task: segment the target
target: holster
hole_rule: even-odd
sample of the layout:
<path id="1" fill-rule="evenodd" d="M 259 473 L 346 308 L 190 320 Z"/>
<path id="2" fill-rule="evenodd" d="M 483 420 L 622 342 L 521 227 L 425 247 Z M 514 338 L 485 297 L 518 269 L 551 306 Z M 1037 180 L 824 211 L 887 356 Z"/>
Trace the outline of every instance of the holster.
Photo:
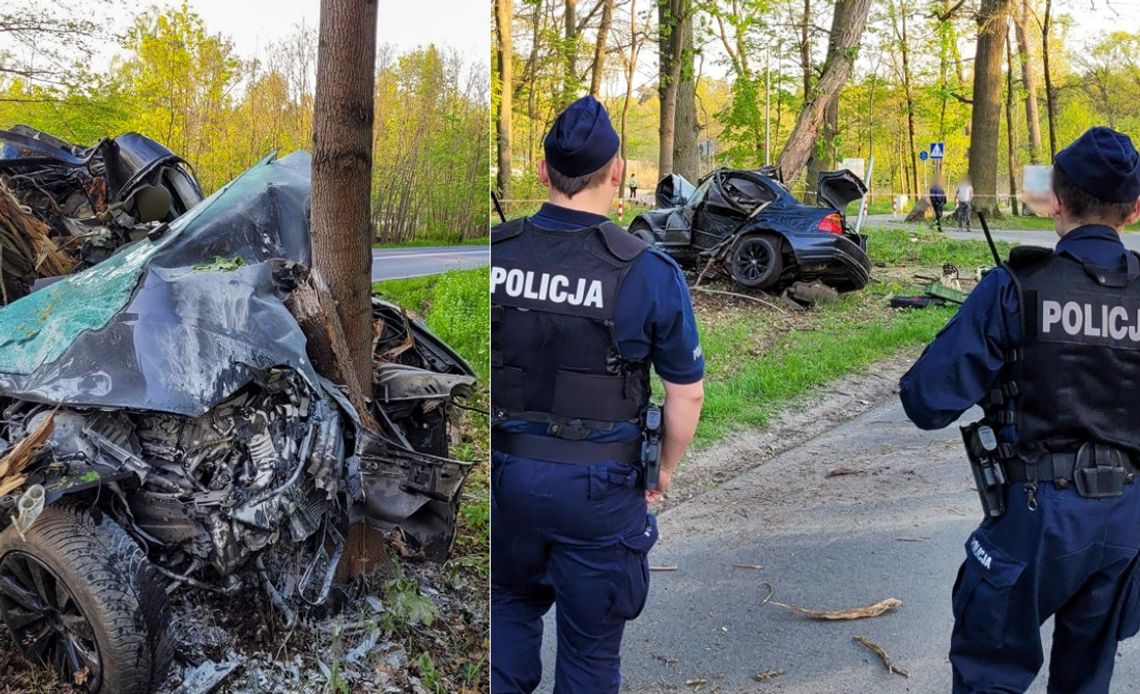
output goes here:
<path id="1" fill-rule="evenodd" d="M 1005 514 L 1005 488 L 1007 480 L 1004 467 L 998 456 L 999 446 L 993 428 L 983 423 L 977 422 L 960 428 L 971 469 L 984 513 L 988 517 L 999 517 Z"/>
<path id="2" fill-rule="evenodd" d="M 663 426 L 661 407 L 650 403 L 646 409 L 643 419 L 643 436 L 640 459 L 645 475 L 645 488 L 651 490 L 659 489 L 660 458 L 662 430 Z"/>

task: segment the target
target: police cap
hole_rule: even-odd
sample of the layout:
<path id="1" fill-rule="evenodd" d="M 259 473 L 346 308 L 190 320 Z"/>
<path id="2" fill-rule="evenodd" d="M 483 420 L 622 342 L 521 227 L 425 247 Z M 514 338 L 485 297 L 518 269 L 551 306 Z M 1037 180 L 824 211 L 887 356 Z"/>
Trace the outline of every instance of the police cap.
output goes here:
<path id="1" fill-rule="evenodd" d="M 1140 156 L 1127 135 L 1103 126 L 1097 126 L 1088 130 L 1069 146 L 1056 155 L 1054 165 L 1063 172 L 1071 183 L 1093 196 L 1105 202 L 1135 202 L 1140 196 Z"/>
<path id="2" fill-rule="evenodd" d="M 568 106 L 557 118 L 544 140 L 544 150 L 548 165 L 564 176 L 573 177 L 583 176 L 598 171 L 612 159 L 619 147 L 619 138 L 612 125 L 608 113 L 602 104 L 592 96 L 585 96 Z"/>

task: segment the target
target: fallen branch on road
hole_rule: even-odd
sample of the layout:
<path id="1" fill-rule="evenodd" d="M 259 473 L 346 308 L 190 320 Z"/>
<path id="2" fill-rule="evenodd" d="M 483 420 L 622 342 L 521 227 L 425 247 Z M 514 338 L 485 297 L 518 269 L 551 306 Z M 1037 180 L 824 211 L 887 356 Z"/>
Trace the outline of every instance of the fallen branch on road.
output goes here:
<path id="1" fill-rule="evenodd" d="M 896 598 L 889 598 L 868 606 L 839 610 L 816 610 L 787 604 L 770 600 L 775 590 L 770 584 L 764 583 L 769 592 L 760 605 L 769 604 L 818 620 L 829 621 L 843 621 L 877 617 L 902 606 L 902 601 Z"/>
<path id="2" fill-rule="evenodd" d="M 905 678 L 909 678 L 909 672 L 896 665 L 884 649 L 880 646 L 866 637 L 860 636 L 856 636 L 852 639 L 857 642 L 879 657 L 890 673 L 899 675 Z"/>

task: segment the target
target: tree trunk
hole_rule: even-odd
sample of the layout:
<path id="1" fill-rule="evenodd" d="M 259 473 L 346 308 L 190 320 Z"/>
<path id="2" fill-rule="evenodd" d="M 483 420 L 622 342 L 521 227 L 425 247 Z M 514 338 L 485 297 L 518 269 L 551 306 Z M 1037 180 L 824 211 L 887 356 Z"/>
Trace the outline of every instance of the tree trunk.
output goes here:
<path id="1" fill-rule="evenodd" d="M 1029 163 L 1034 164 L 1040 163 L 1041 145 L 1041 137 L 1037 97 L 1036 77 L 1033 68 L 1030 56 L 1027 31 L 1029 6 L 1029 0 L 1021 0 L 1021 5 L 1014 23 L 1018 54 L 1021 66 L 1022 80 L 1025 90 L 1025 112 L 1029 141 L 1028 145 L 1029 153 Z"/>
<path id="2" fill-rule="evenodd" d="M 663 177 L 673 172 L 674 168 L 673 155 L 676 126 L 676 115 L 680 77 L 682 62 L 680 58 L 683 47 L 683 35 L 682 24 L 687 13 L 687 0 L 660 0 L 658 8 L 659 20 L 659 92 L 660 110 L 659 133 L 659 177 Z"/>
<path id="3" fill-rule="evenodd" d="M 1042 46 L 1044 79 L 1046 90 L 1047 112 L 1049 128 L 1050 162 L 1057 154 L 1056 138 L 1056 96 L 1052 78 L 1050 62 L 1050 37 L 1052 0 L 1046 0 L 1042 30 Z"/>
<path id="4" fill-rule="evenodd" d="M 497 147 L 498 163 L 497 186 L 500 197 L 509 197 L 509 190 L 512 171 L 512 137 L 511 128 L 513 85 L 513 69 L 512 12 L 513 0 L 496 0 L 496 22 L 498 41 L 498 68 L 500 87 L 500 95 L 497 116 Z"/>
<path id="5" fill-rule="evenodd" d="M 820 79 L 811 95 L 806 100 L 790 136 L 779 158 L 779 164 L 786 182 L 794 182 L 802 173 L 813 148 L 816 137 L 824 117 L 828 100 L 835 97 L 850 76 L 858 47 L 865 27 L 871 0 L 848 0 L 836 6 L 836 11 L 843 11 L 844 19 L 836 24 L 842 30 L 836 41 L 836 50 L 832 59 L 826 62 Z"/>
<path id="6" fill-rule="evenodd" d="M 997 216 L 997 160 L 994 154 L 999 151 L 1002 102 L 1002 66 L 1006 35 L 1005 22 L 1010 0 L 983 0 L 978 17 L 978 34 L 975 64 L 969 159 L 969 173 L 974 189 L 974 209 Z"/>
<path id="7" fill-rule="evenodd" d="M 815 184 L 821 171 L 835 168 L 836 150 L 836 140 L 838 136 L 839 106 L 839 92 L 836 92 L 827 102 L 825 110 L 821 136 L 818 140 L 809 158 L 804 198 L 807 203 L 812 205 L 817 204 Z M 840 6 L 850 0 L 838 0 L 833 16 L 826 57 L 827 62 L 834 58 L 839 30 L 838 24 L 844 16 Z"/>
<path id="8" fill-rule="evenodd" d="M 565 62 L 565 72 L 563 81 L 562 108 L 572 102 L 578 97 L 579 86 L 577 68 L 578 46 L 577 13 L 577 0 L 565 0 L 563 57 Z"/>
<path id="9" fill-rule="evenodd" d="M 620 120 L 620 155 L 623 161 L 622 179 L 619 188 L 619 197 L 624 197 L 626 184 L 628 179 L 627 136 L 628 113 L 631 105 L 633 89 L 633 82 L 636 72 L 637 58 L 640 47 L 638 42 L 636 4 L 636 0 L 630 0 L 630 54 L 625 69 L 626 88 Z"/>
<path id="10" fill-rule="evenodd" d="M 313 271 L 330 289 L 351 361 L 341 367 L 354 373 L 359 384 L 370 386 L 372 381 L 371 256 L 370 203 L 377 11 L 376 0 L 321 0 L 313 140 L 311 214 Z"/>
<path id="11" fill-rule="evenodd" d="M 606 56 L 607 39 L 611 25 L 614 6 L 614 0 L 600 0 L 603 4 L 602 16 L 598 30 L 594 58 L 591 73 L 591 83 L 589 93 L 596 98 L 599 96 Z"/>
<path id="12" fill-rule="evenodd" d="M 901 4 L 901 43 L 903 67 L 903 82 L 906 105 L 907 127 L 909 150 L 910 168 L 911 172 L 910 177 L 913 183 L 911 193 L 916 201 L 922 198 L 923 190 L 918 171 L 916 132 L 914 113 L 915 107 L 912 86 L 912 81 L 909 58 L 909 40 L 907 20 L 908 5 Z"/>
<path id="13" fill-rule="evenodd" d="M 1016 97 L 1014 90 L 1012 41 L 1007 27 L 1006 37 L 1007 91 L 1005 103 L 1006 115 L 1008 168 L 1011 211 L 1014 216 L 1019 215 L 1019 208 L 1017 196 L 1017 172 L 1018 164 L 1017 159 L 1016 132 L 1013 114 Z"/>
<path id="14" fill-rule="evenodd" d="M 812 76 L 811 53 L 811 31 L 812 27 L 811 14 L 811 0 L 804 0 L 801 28 L 800 56 L 803 84 L 803 96 L 806 104 L 811 92 Z"/>
<path id="15" fill-rule="evenodd" d="M 698 149 L 699 128 L 696 111 L 693 22 L 693 18 L 690 14 L 680 23 L 683 32 L 681 58 L 681 69 L 679 75 L 676 113 L 673 170 L 691 182 L 699 179 L 700 165 Z"/>

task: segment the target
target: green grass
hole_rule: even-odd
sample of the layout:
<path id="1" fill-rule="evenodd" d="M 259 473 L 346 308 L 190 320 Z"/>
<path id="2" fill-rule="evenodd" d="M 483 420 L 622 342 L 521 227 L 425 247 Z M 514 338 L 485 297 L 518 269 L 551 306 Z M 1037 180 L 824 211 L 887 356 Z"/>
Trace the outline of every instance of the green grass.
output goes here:
<path id="1" fill-rule="evenodd" d="M 455 270 L 436 275 L 379 282 L 373 285 L 374 291 L 423 318 L 430 329 L 468 361 L 476 371 L 481 381 L 486 383 L 489 376 L 489 267 L 466 270 Z"/>
<path id="2" fill-rule="evenodd" d="M 988 246 L 984 241 L 958 240 L 921 228 L 894 228 L 871 228 L 863 230 L 868 239 L 867 252 L 874 263 L 890 266 L 922 266 L 926 268 L 939 268 L 946 263 L 954 264 L 963 271 L 977 267 L 993 265 L 993 259 Z M 995 243 L 1001 258 L 1006 259 L 1009 251 L 1015 244 L 999 241 Z"/>
<path id="3" fill-rule="evenodd" d="M 885 308 L 886 292 L 875 292 L 867 295 L 848 294 L 838 303 L 816 309 L 806 318 L 791 324 L 753 319 L 745 312 L 730 321 L 708 326 L 702 331 L 702 342 L 707 364 L 706 397 L 697 438 L 698 446 L 711 444 L 740 429 L 763 426 L 776 413 L 813 388 L 862 369 L 907 348 L 928 343 L 953 314 L 953 309 L 934 307 L 922 310 L 893 311 Z"/>
<path id="4" fill-rule="evenodd" d="M 378 242 L 373 244 L 373 249 L 431 247 L 438 246 L 480 246 L 489 244 L 489 235 L 475 238 L 458 241 L 453 238 L 417 238 L 402 242 L 394 242 L 390 243 Z"/>

